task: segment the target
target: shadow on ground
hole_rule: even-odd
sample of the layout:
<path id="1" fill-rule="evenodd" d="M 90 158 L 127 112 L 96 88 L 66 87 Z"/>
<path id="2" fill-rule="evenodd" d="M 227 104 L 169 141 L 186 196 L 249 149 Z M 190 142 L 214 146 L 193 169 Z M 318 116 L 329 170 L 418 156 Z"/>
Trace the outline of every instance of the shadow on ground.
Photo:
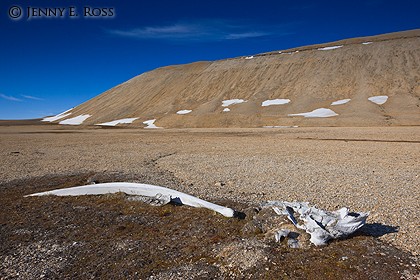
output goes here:
<path id="1" fill-rule="evenodd" d="M 394 226 L 386 225 L 379 223 L 366 223 L 357 233 L 357 234 L 362 235 L 376 237 L 380 237 L 387 234 L 393 233 L 397 233 L 399 230 L 399 226 Z"/>

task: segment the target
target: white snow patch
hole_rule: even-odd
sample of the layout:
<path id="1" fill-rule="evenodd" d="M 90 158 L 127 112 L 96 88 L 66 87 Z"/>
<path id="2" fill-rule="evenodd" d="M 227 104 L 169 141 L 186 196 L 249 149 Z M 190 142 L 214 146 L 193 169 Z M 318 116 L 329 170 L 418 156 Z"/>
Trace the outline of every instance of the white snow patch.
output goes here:
<path id="1" fill-rule="evenodd" d="M 155 129 L 160 128 L 162 127 L 158 127 L 153 123 L 157 120 L 155 119 L 151 119 L 153 120 L 148 120 L 143 122 L 143 124 L 145 124 L 148 126 L 144 128 L 148 129 Z"/>
<path id="2" fill-rule="evenodd" d="M 59 124 L 66 125 L 79 125 L 83 123 L 87 118 L 91 117 L 92 116 L 88 114 L 84 115 L 80 115 L 76 117 L 64 120 L 59 122 Z"/>
<path id="3" fill-rule="evenodd" d="M 368 45 L 374 43 L 372 42 L 364 42 L 361 44 L 366 45 Z"/>
<path id="4" fill-rule="evenodd" d="M 263 128 L 296 128 L 299 126 L 263 126 Z"/>
<path id="5" fill-rule="evenodd" d="M 333 111 L 334 110 L 323 108 L 318 108 L 320 109 L 316 109 L 310 112 L 294 114 L 288 114 L 288 116 L 302 116 L 310 118 L 320 118 L 336 116 L 339 115 Z"/>
<path id="6" fill-rule="evenodd" d="M 71 113 L 67 113 L 69 114 L 58 115 L 51 117 L 47 117 L 41 120 L 41 121 L 46 122 L 52 122 L 66 117 L 70 115 L 71 115 Z"/>
<path id="7" fill-rule="evenodd" d="M 219 213 L 227 217 L 233 217 L 235 212 L 233 209 L 218 205 L 201 199 L 175 190 L 159 186 L 138 183 L 116 182 L 111 183 L 105 183 L 68 188 L 60 189 L 28 195 L 29 196 L 41 196 L 48 195 L 67 196 L 90 195 L 96 195 L 114 193 L 123 192 L 129 195 L 137 195 L 150 197 L 167 196 L 172 200 L 182 204 L 194 207 L 201 208 L 201 207 L 209 209 Z"/>
<path id="8" fill-rule="evenodd" d="M 261 106 L 280 105 L 286 104 L 290 102 L 290 99 L 272 99 L 274 100 L 269 100 L 263 101 Z"/>
<path id="9" fill-rule="evenodd" d="M 253 56 L 248 56 L 244 58 L 248 60 L 250 59 L 253 59 L 255 57 Z"/>
<path id="10" fill-rule="evenodd" d="M 224 107 L 223 112 L 230 112 L 230 109 L 229 108 L 225 108 Z"/>
<path id="11" fill-rule="evenodd" d="M 223 107 L 227 107 L 234 104 L 238 104 L 246 102 L 245 100 L 241 99 L 231 99 L 229 100 L 224 100 L 222 101 L 222 105 Z"/>
<path id="12" fill-rule="evenodd" d="M 176 113 L 177 114 L 182 115 L 187 114 L 192 112 L 192 110 L 181 110 Z"/>
<path id="13" fill-rule="evenodd" d="M 351 99 L 343 99 L 341 100 L 335 101 L 330 104 L 332 105 L 340 105 L 348 103 Z"/>
<path id="14" fill-rule="evenodd" d="M 388 97 L 389 96 L 372 96 L 374 97 L 369 97 L 368 100 L 379 105 L 381 105 L 385 103 L 387 101 Z"/>
<path id="15" fill-rule="evenodd" d="M 51 117 L 47 117 L 42 119 L 41 121 L 46 122 L 51 122 L 61 119 L 70 115 L 72 113 L 67 113 L 73 109 L 73 108 L 70 109 L 65 111 L 61 113 Z"/>
<path id="16" fill-rule="evenodd" d="M 327 50 L 332 50 L 337 49 L 343 47 L 343 45 L 339 45 L 341 46 L 333 46 L 321 48 L 318 48 L 318 50 L 324 50 L 322 51 Z"/>
<path id="17" fill-rule="evenodd" d="M 75 108 L 73 107 L 57 115 L 62 115 L 67 113 L 71 111 L 71 110 Z"/>
<path id="18" fill-rule="evenodd" d="M 127 118 L 123 119 L 115 120 L 114 121 L 102 123 L 96 124 L 94 125 L 103 126 L 115 126 L 119 124 L 129 124 L 133 122 L 133 121 L 139 119 L 137 118 Z"/>

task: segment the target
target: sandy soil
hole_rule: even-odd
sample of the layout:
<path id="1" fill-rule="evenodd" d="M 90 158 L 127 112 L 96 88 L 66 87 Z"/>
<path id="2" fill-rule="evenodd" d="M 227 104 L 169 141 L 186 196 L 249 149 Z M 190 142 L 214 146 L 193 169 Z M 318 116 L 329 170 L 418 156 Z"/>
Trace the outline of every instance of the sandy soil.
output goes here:
<path id="1" fill-rule="evenodd" d="M 156 125 L 167 128 L 246 127 L 255 127 L 289 125 L 320 127 L 338 126 L 342 127 L 367 126 L 388 126 L 419 125 L 420 119 L 420 29 L 412 31 L 381 35 L 368 38 L 358 38 L 320 45 L 300 47 L 296 49 L 257 55 L 252 59 L 236 58 L 162 67 L 135 77 L 75 107 L 67 119 L 86 114 L 92 115 L 82 124 L 91 125 L 126 118 L 138 117 L 130 127 L 143 127 L 143 121 L 157 118 Z M 338 116 L 326 118 L 308 118 L 287 116 L 291 114 L 309 112 L 321 108 L 332 109 Z M 246 100 L 247 102 L 230 106 L 230 112 L 223 112 L 222 101 L 237 98 Z M 263 107 L 261 102 L 278 98 L 291 100 L 289 104 Z M 389 97 L 386 103 L 379 105 L 371 102 L 367 98 L 384 94 Z M 352 99 L 349 103 L 332 107 L 330 103 L 342 99 Z M 327 51 L 317 50 L 321 47 L 343 45 L 342 48 Z M 187 109 L 193 111 L 186 115 L 177 115 L 177 111 Z M 367 41 L 374 42 L 368 45 L 362 45 Z"/>
<path id="2" fill-rule="evenodd" d="M 418 274 L 419 235 L 418 214 L 419 205 L 420 127 L 246 129 L 192 129 L 174 130 L 110 129 L 90 128 L 80 129 L 51 125 L 32 125 L 16 126 L 9 122 L 0 126 L 0 193 L 2 209 L 0 217 L 1 266 L 0 277 L 7 279 L 20 271 L 23 275 L 32 269 L 35 276 L 77 275 L 83 277 L 95 276 L 95 263 L 107 263 L 97 269 L 98 277 L 112 265 L 112 275 L 122 277 L 140 272 L 142 277 L 175 278 L 177 270 L 203 277 L 261 277 L 306 278 L 316 269 L 311 265 L 297 264 L 303 259 L 312 259 L 326 278 L 355 272 L 355 278 L 374 278 L 380 271 L 391 280 Z M 346 206 L 355 211 L 370 211 L 370 216 L 361 236 L 333 243 L 325 249 L 313 248 L 295 254 L 286 247 L 275 244 L 256 233 L 246 238 L 243 228 L 253 219 L 252 207 L 265 200 L 307 201 L 331 211 Z M 187 208 L 189 219 L 180 221 L 185 207 L 151 209 L 145 206 L 137 206 L 118 196 L 107 198 L 41 198 L 22 199 L 24 194 L 96 181 L 101 182 L 124 180 L 155 184 L 172 188 L 248 212 L 247 219 L 228 221 L 205 211 Z M 123 262 L 128 250 L 119 248 L 135 248 L 129 259 L 134 264 L 139 257 L 145 258 L 136 242 L 172 243 L 143 236 L 137 233 L 154 228 L 159 231 L 162 224 L 158 217 L 166 216 L 165 211 L 172 212 L 176 220 L 167 220 L 169 227 L 158 233 L 165 240 L 177 240 L 186 246 L 187 250 L 176 255 L 170 246 L 166 258 L 176 258 L 174 262 L 153 266 L 148 258 L 143 264 L 129 267 Z M 194 245 L 185 245 L 190 236 L 179 236 L 172 231 L 175 221 L 179 222 L 181 232 L 193 228 L 197 233 Z M 195 226 L 194 213 L 216 231 L 218 227 L 227 229 L 224 233 L 210 233 Z M 80 268 L 79 253 L 93 254 L 88 261 L 90 274 Z M 255 258 L 263 262 L 258 264 L 247 259 L 247 246 Z M 26 260 L 35 260 L 43 269 L 35 270 Z M 83 231 L 100 234 L 95 243 L 92 236 Z M 196 248 L 203 241 L 208 253 Z M 165 254 L 156 253 L 155 260 L 164 260 Z M 282 259 L 283 272 L 275 267 Z M 347 263 L 339 260 L 344 256 L 353 261 Z M 150 226 L 137 227 L 139 217 L 144 220 L 139 223 Z M 245 263 L 236 264 L 233 260 L 237 257 Z M 108 243 L 115 238 L 123 244 Z M 390 263 L 394 269 L 383 270 Z M 104 248 L 102 254 L 98 251 L 102 244 Z M 212 236 L 218 241 L 205 239 Z M 332 272 L 326 267 L 334 267 Z"/>

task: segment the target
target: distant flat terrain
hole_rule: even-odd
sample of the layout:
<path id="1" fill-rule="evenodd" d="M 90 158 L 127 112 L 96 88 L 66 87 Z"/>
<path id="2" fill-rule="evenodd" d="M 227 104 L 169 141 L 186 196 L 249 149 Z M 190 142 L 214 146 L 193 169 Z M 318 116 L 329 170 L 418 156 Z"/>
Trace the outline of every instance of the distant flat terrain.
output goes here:
<path id="1" fill-rule="evenodd" d="M 180 270 L 187 280 L 203 276 L 215 279 L 249 277 L 264 278 L 271 277 L 312 278 L 321 275 L 326 279 L 346 278 L 397 279 L 403 276 L 408 279 L 418 276 L 420 179 L 418 169 L 420 165 L 420 127 L 268 128 L 242 129 L 146 129 L 83 127 L 43 124 L 38 121 L 0 121 L 0 202 L 3 210 L 0 215 L 0 277 L 23 279 L 45 277 L 69 277 L 80 279 L 112 275 L 116 277 L 156 277 L 160 279 L 174 279 Z M 344 241 L 333 242 L 327 248 L 289 249 L 285 243 L 275 244 L 271 232 L 257 231 L 259 218 L 254 210 L 259 203 L 268 200 L 305 201 L 331 211 L 347 206 L 353 211 L 370 211 L 367 224 L 356 236 Z M 248 213 L 245 220 L 230 220 L 206 210 L 169 206 L 157 208 L 126 200 L 125 196 L 110 196 L 63 198 L 23 198 L 25 194 L 72 186 L 111 181 L 141 182 L 173 188 Z"/>
<path id="2" fill-rule="evenodd" d="M 130 180 L 170 187 L 210 200 L 226 199 L 250 204 L 268 200 L 307 201 L 330 210 L 346 206 L 355 211 L 370 211 L 369 222 L 398 227 L 398 232 L 384 235 L 380 238 L 415 254 L 419 254 L 418 229 L 418 212 L 420 197 L 420 179 L 419 175 L 420 157 L 420 127 L 318 128 L 207 129 L 157 130 L 133 129 L 84 129 L 55 125 L 27 125 L 23 126 L 0 126 L 0 183 L 46 176 L 62 176 L 81 173 L 102 174 L 112 181 Z"/>

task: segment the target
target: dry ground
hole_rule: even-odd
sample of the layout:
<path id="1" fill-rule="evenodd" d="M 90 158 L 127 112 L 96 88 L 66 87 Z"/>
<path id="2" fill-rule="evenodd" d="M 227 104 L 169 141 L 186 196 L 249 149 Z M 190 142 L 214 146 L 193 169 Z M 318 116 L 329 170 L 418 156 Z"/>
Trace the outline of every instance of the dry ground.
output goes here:
<path id="1" fill-rule="evenodd" d="M 82 124 L 91 125 L 126 118 L 139 117 L 131 126 L 143 127 L 143 121 L 157 118 L 156 125 L 167 128 L 252 127 L 291 125 L 318 127 L 338 126 L 342 127 L 367 126 L 395 126 L 418 125 L 420 120 L 420 29 L 387 34 L 365 38 L 356 38 L 319 45 L 308 46 L 256 55 L 252 60 L 240 57 L 215 61 L 205 61 L 188 64 L 163 67 L 139 75 L 75 107 L 67 119 L 84 114 L 92 115 Z M 339 115 L 328 118 L 313 118 L 289 117 L 288 114 L 309 112 L 319 108 L 329 108 Z M 278 98 L 291 99 L 290 103 L 284 105 L 261 107 L 263 101 Z M 248 100 L 244 103 L 230 106 L 230 112 L 223 112 L 222 101 L 236 98 Z M 369 102 L 368 97 L 383 95 L 390 97 L 385 104 L 379 105 Z M 331 107 L 331 103 L 341 99 L 352 99 L 349 103 Z M 343 45 L 342 48 L 327 51 L 317 50 L 321 47 Z M 193 111 L 186 115 L 177 115 L 177 111 L 187 109 Z M 362 45 L 367 41 L 374 42 L 368 45 Z"/>
<path id="2" fill-rule="evenodd" d="M 14 277 L 24 279 L 43 276 L 51 278 L 70 277 L 86 278 L 95 276 L 127 278 L 176 278 L 178 273 L 200 278 L 246 277 L 253 278 L 308 278 L 315 272 L 329 278 L 344 278 L 397 279 L 418 274 L 419 234 L 418 216 L 419 201 L 420 127 L 251 129 L 204 129 L 164 130 L 75 128 L 51 125 L 32 125 L 28 122 L 21 127 L 4 121 L 0 127 L 0 197 L 2 209 L 0 215 L 0 277 L 6 279 Z M 335 242 L 327 247 L 293 250 L 266 239 L 263 232 L 245 232 L 256 215 L 250 209 L 265 200 L 307 201 L 329 210 L 346 206 L 355 211 L 371 211 L 367 226 L 357 235 L 348 240 Z M 246 220 L 230 220 L 202 210 L 171 206 L 153 208 L 127 200 L 122 196 L 79 198 L 22 198 L 24 194 L 96 181 L 101 182 L 124 180 L 155 184 L 177 189 L 248 213 Z"/>

